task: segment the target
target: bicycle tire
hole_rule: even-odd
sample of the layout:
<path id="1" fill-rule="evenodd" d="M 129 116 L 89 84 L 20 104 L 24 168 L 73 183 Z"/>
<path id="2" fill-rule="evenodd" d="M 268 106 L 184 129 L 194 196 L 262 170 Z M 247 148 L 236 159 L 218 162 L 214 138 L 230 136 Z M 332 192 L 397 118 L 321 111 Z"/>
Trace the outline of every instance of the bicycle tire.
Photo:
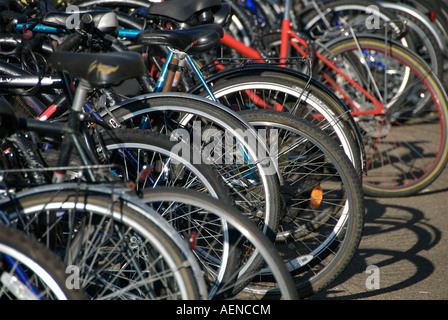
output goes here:
<path id="1" fill-rule="evenodd" d="M 108 163 L 119 164 L 123 169 L 114 170 L 115 174 L 120 176 L 127 175 L 127 180 L 136 181 L 136 189 L 140 193 L 145 189 L 156 190 L 162 187 L 177 187 L 205 193 L 219 200 L 221 204 L 229 207 L 233 206 L 228 188 L 224 184 L 222 179 L 212 167 L 204 164 L 194 164 L 187 159 L 193 159 L 191 154 L 178 156 L 171 151 L 177 146 L 177 142 L 170 141 L 169 137 L 155 132 L 137 129 L 117 129 L 115 130 L 101 132 L 99 137 L 107 155 Z M 185 225 L 190 224 L 194 226 L 202 225 L 208 232 L 204 233 L 196 229 L 197 234 L 196 241 L 211 244 L 211 238 L 220 239 L 214 242 L 213 250 L 205 252 L 210 248 L 203 249 L 204 255 L 198 254 L 197 256 L 200 261 L 209 284 L 209 297 L 213 299 L 220 284 L 233 274 L 232 268 L 238 265 L 238 257 L 234 256 L 232 248 L 233 244 L 225 221 L 220 219 L 202 220 L 205 216 L 193 217 L 191 213 L 185 212 L 182 218 L 173 217 L 159 210 L 163 207 L 159 202 L 156 211 L 178 230 L 187 239 L 192 233 L 185 234 Z M 149 176 L 159 183 L 141 187 L 142 181 L 134 177 L 134 173 L 138 178 L 138 169 L 155 167 L 143 181 L 149 181 Z M 199 150 L 195 151 L 187 149 L 192 152 L 200 152 Z M 158 164 L 159 160 L 162 164 Z"/>
<path id="2" fill-rule="evenodd" d="M 204 194 L 195 192 L 188 189 L 180 189 L 174 193 L 165 188 L 158 188 L 147 192 L 143 196 L 142 201 L 150 204 L 155 202 L 155 210 L 162 202 L 167 202 L 174 205 L 168 205 L 168 207 L 174 207 L 178 208 L 184 206 L 198 208 L 202 214 L 213 214 L 228 222 L 228 224 L 239 234 L 234 240 L 239 243 L 244 243 L 246 248 L 249 244 L 252 250 L 258 251 L 263 263 L 273 271 L 273 275 L 276 283 L 278 283 L 280 295 L 283 299 L 289 300 L 298 298 L 293 282 L 274 245 L 257 227 L 253 222 L 232 207 L 223 207 L 219 201 Z M 244 267 L 237 265 L 235 272 L 238 272 L 238 279 L 236 283 L 231 282 L 230 287 L 224 283 L 219 291 L 231 291 L 232 295 L 238 293 L 250 280 L 255 274 L 256 269 L 251 272 L 243 271 Z"/>
<path id="3" fill-rule="evenodd" d="M 313 83 L 271 70 L 267 68 L 262 73 L 258 70 L 253 72 L 258 74 L 242 76 L 236 73 L 228 77 L 220 78 L 212 83 L 211 87 L 213 93 L 220 103 L 238 111 L 252 108 L 277 110 L 277 104 L 282 108 L 278 111 L 294 114 L 320 126 L 338 140 L 355 167 L 361 175 L 363 168 L 363 156 L 357 141 L 357 137 L 347 122 L 347 109 L 342 108 L 340 104 Z M 262 100 L 261 105 L 257 105 L 250 96 L 258 97 Z M 205 92 L 201 93 L 195 89 L 194 93 L 206 96 Z"/>
<path id="4" fill-rule="evenodd" d="M 275 245 L 283 258 L 289 271 L 294 277 L 296 289 L 300 298 L 304 298 L 322 290 L 336 279 L 351 261 L 359 245 L 363 230 L 365 213 L 361 179 L 344 153 L 330 136 L 316 126 L 298 117 L 288 114 L 270 111 L 258 111 L 251 110 L 242 112 L 245 118 L 256 127 L 274 128 L 279 131 L 278 135 L 282 142 L 279 146 L 279 166 L 284 176 L 285 185 L 282 190 L 285 197 L 289 195 L 289 206 L 297 210 L 291 214 L 286 214 L 277 234 Z M 244 289 L 245 295 L 275 295 L 276 290 L 269 281 L 269 270 L 262 270 L 259 277 Z M 323 193 L 312 194 L 318 186 Z"/>
<path id="5" fill-rule="evenodd" d="M 325 3 L 325 7 L 329 9 L 334 10 L 339 14 L 352 16 L 356 18 L 363 14 L 371 14 L 371 6 L 378 6 L 381 14 L 378 18 L 394 23 L 400 19 L 407 21 L 406 26 L 408 33 L 403 35 L 406 41 L 401 43 L 407 46 L 412 50 L 417 53 L 432 67 L 435 74 L 440 77 L 443 75 L 443 55 L 437 40 L 433 34 L 424 24 L 411 14 L 405 11 L 405 9 L 401 11 L 397 10 L 393 10 L 383 7 L 375 1 L 358 0 L 354 1 L 350 0 L 333 0 Z M 303 17 L 304 25 L 305 30 L 309 30 L 318 23 L 319 19 L 317 13 L 312 12 Z M 378 33 L 378 30 L 373 29 L 372 32 Z"/>
<path id="6" fill-rule="evenodd" d="M 1 203 L 2 210 L 9 218 L 12 226 L 34 236 L 40 242 L 61 256 L 66 265 L 77 267 L 79 271 L 79 279 L 78 283 L 89 299 L 200 299 L 202 294 L 192 266 L 182 250 L 183 239 L 176 239 L 177 233 L 166 224 L 157 214 L 149 215 L 147 206 L 141 205 L 134 200 L 110 189 L 97 188 L 76 184 L 59 184 L 34 188 L 17 194 L 11 202 L 8 198 Z M 167 234 L 165 230 L 172 230 L 172 234 Z M 43 225 L 38 221 L 46 221 Z"/>
<path id="7" fill-rule="evenodd" d="M 67 285 L 67 279 L 69 275 L 66 271 L 67 269 L 58 256 L 38 242 L 34 240 L 24 233 L 11 227 L 4 225 L 0 225 L 0 272 L 1 276 L 0 293 L 0 300 L 82 300 L 87 299 L 79 288 L 69 288 Z M 24 272 L 25 278 L 20 272 Z"/>
<path id="8" fill-rule="evenodd" d="M 357 38 L 357 43 L 352 39 L 340 39 L 326 46 L 332 57 L 353 56 L 358 50 L 358 45 L 366 52 L 379 53 L 382 65 L 385 61 L 387 66 L 396 66 L 394 70 L 403 70 L 406 74 L 402 78 L 397 71 L 397 81 L 403 81 L 404 77 L 408 78 L 398 90 L 390 92 L 388 96 L 384 95 L 386 115 L 377 115 L 371 119 L 356 117 L 365 139 L 367 159 L 367 174 L 363 180 L 363 185 L 366 195 L 377 197 L 411 196 L 429 186 L 440 174 L 448 162 L 447 137 L 447 120 L 448 116 L 447 97 L 444 89 L 437 77 L 423 60 L 413 52 L 396 43 L 390 42 L 385 46 L 383 39 L 372 36 L 363 36 Z M 392 75 L 385 84 L 390 85 L 394 79 Z M 363 104 L 358 94 L 356 102 Z M 390 91 L 386 88 L 381 91 L 387 94 Z M 380 74 L 388 69 L 382 68 Z M 332 76 L 331 71 L 327 75 Z M 386 170 L 395 170 L 391 172 Z"/>
<path id="9" fill-rule="evenodd" d="M 227 133 L 236 138 L 236 142 L 231 149 L 235 150 L 240 147 L 244 147 L 244 152 L 248 152 L 251 158 L 239 159 L 240 163 L 231 159 L 230 167 L 226 165 L 230 162 L 225 158 L 226 152 L 220 154 L 213 160 L 207 164 L 213 165 L 225 180 L 226 185 L 231 187 L 231 196 L 237 207 L 260 223 L 260 226 L 269 237 L 273 238 L 278 224 L 280 208 L 279 189 L 279 182 L 276 170 L 270 163 L 260 163 L 260 158 L 266 159 L 268 151 L 259 157 L 259 150 L 263 152 L 265 146 L 261 144 L 257 145 L 258 150 L 254 149 L 254 145 L 249 145 L 248 141 L 256 141 L 264 144 L 250 126 L 239 116 L 234 117 L 226 107 L 213 104 L 207 99 L 192 95 L 169 93 L 163 94 L 150 94 L 134 98 L 122 105 L 118 104 L 110 110 L 115 119 L 105 114 L 101 116 L 107 121 L 115 121 L 128 128 L 136 127 L 140 125 L 142 117 L 148 116 L 153 120 L 148 130 L 159 132 L 171 135 L 176 128 L 194 130 L 194 121 L 199 119 L 206 128 L 216 129 L 218 134 L 222 133 L 221 137 L 227 137 Z M 201 145 L 201 137 L 197 137 L 200 142 L 195 145 Z M 256 180 L 252 182 L 247 180 L 249 177 Z M 188 138 L 192 143 L 196 137 Z M 237 181 L 245 181 L 245 185 Z M 186 100 L 186 96 L 192 97 Z M 197 160 L 202 162 L 203 158 Z"/>

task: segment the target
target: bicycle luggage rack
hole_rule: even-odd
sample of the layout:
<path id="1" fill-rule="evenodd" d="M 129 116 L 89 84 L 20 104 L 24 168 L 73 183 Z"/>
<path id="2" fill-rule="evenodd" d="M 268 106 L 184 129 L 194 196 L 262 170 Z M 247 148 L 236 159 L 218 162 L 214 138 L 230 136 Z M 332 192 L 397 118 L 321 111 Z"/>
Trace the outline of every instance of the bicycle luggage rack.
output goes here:
<path id="1" fill-rule="evenodd" d="M 217 58 L 212 62 L 208 64 L 201 67 L 201 71 L 205 73 L 206 72 L 213 73 L 222 69 L 220 68 L 235 67 L 245 67 L 249 66 L 253 64 L 263 64 L 259 61 L 265 61 L 266 64 L 277 66 L 298 68 L 301 70 L 307 69 L 307 75 L 311 77 L 312 63 L 310 57 L 286 57 L 288 58 L 276 57 L 252 58 L 237 57 L 239 58 Z M 301 63 L 302 67 L 299 65 Z"/>
<path id="2" fill-rule="evenodd" d="M 83 172 L 88 170 L 102 174 L 100 171 L 106 169 L 109 171 L 113 169 L 117 169 L 121 167 L 120 165 L 116 164 L 100 164 L 98 165 L 83 165 L 61 166 L 56 166 L 41 168 L 22 168 L 0 169 L 0 188 L 4 188 L 6 191 L 9 186 L 7 186 L 7 182 L 5 180 L 5 176 L 9 174 L 23 174 L 37 172 L 43 172 L 66 171 L 70 171 L 75 172 L 70 175 L 72 177 L 71 181 L 76 180 L 81 183 L 84 176 Z M 124 183 L 120 180 L 113 181 L 101 179 L 96 183 L 105 184 Z"/>

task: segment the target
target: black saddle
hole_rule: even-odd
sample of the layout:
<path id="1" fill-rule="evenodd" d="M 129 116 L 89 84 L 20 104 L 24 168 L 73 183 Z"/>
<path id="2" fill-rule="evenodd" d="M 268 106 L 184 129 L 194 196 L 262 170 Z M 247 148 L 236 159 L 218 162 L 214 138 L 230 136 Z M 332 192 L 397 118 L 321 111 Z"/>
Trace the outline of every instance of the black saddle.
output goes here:
<path id="1" fill-rule="evenodd" d="M 11 135 L 17 130 L 18 126 L 18 119 L 16 114 L 13 109 L 8 102 L 1 97 L 0 98 L 0 139 L 6 138 L 7 137 Z"/>
<path id="2" fill-rule="evenodd" d="M 157 3 L 152 3 L 149 7 L 147 13 L 149 15 L 168 18 L 174 20 L 181 22 L 186 22 L 193 16 L 197 15 L 206 10 L 211 10 L 212 14 L 216 13 L 221 8 L 222 4 L 222 0 L 170 0 Z"/>
<path id="3" fill-rule="evenodd" d="M 214 24 L 218 24 L 224 27 L 227 25 L 230 20 L 231 14 L 231 9 L 228 3 L 223 3 L 221 8 L 214 14 L 214 18 L 213 22 Z"/>
<path id="4" fill-rule="evenodd" d="M 199 54 L 215 48 L 220 44 L 220 40 L 223 36 L 223 30 L 220 25 L 210 24 L 189 28 L 190 29 L 172 30 L 150 30 L 142 32 L 136 37 L 136 41 L 145 45 L 160 45 L 169 46 L 188 54 Z"/>
<path id="5" fill-rule="evenodd" d="M 74 75 L 79 78 L 83 79 L 95 87 L 100 87 L 114 84 L 118 84 L 127 79 L 138 77 L 144 74 L 145 67 L 143 59 L 140 55 L 134 52 L 87 53 L 78 53 L 62 51 L 53 53 L 49 59 L 51 66 L 57 71 L 66 72 Z"/>

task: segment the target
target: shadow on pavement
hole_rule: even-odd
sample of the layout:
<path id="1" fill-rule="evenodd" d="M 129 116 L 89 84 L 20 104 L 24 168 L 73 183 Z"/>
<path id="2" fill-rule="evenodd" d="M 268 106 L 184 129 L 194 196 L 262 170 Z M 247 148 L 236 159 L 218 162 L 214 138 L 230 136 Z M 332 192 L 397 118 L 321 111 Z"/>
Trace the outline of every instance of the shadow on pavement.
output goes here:
<path id="1" fill-rule="evenodd" d="M 309 298 L 310 300 L 319 299 L 362 299 L 379 296 L 386 293 L 395 291 L 412 286 L 431 276 L 435 268 L 431 261 L 421 255 L 435 246 L 441 239 L 441 231 L 435 226 L 430 224 L 424 213 L 417 209 L 397 204 L 397 200 L 388 201 L 393 203 L 381 204 L 377 199 L 365 199 L 367 216 L 361 245 L 352 261 L 344 272 L 326 289 Z M 366 273 L 367 266 L 376 265 L 379 271 L 379 289 L 368 289 L 367 282 L 370 273 Z"/>

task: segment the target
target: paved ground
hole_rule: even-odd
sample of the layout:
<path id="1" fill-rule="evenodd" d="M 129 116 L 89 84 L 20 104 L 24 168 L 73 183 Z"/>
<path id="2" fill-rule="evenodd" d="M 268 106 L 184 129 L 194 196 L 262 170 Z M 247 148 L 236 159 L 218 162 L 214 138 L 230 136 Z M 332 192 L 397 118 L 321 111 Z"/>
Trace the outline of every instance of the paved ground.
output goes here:
<path id="1" fill-rule="evenodd" d="M 348 268 L 330 287 L 314 296 L 310 299 L 391 300 L 448 300 L 448 167 L 434 184 L 419 195 L 407 198 L 382 199 L 366 198 L 367 216 L 363 238 L 357 254 Z M 367 266 L 377 266 L 376 271 L 366 272 Z M 374 288 L 374 284 L 379 284 L 379 288 Z M 379 275 L 377 281 L 372 277 Z"/>
<path id="2" fill-rule="evenodd" d="M 343 274 L 328 288 L 310 298 L 312 300 L 318 299 L 373 300 L 448 300 L 448 167 L 442 175 L 426 190 L 418 195 L 407 198 L 382 199 L 366 198 L 367 216 L 363 238 L 355 258 Z M 375 282 L 372 278 L 376 273 L 367 273 L 366 269 L 370 266 L 377 266 L 379 288 L 370 288 Z"/>

